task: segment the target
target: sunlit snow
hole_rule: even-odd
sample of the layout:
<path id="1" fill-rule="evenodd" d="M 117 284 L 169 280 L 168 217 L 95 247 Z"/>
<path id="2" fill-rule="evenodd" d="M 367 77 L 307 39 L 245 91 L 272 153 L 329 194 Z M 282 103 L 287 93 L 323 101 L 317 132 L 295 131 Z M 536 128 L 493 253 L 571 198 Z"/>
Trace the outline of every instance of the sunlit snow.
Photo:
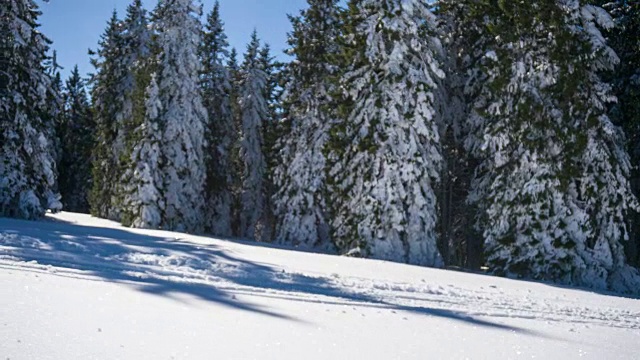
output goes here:
<path id="1" fill-rule="evenodd" d="M 383 262 L 292 251 L 280 248 L 159 231 L 125 229 L 115 223 L 64 212 L 37 223 L 0 218 L 0 358 L 5 359 L 468 359 L 636 359 L 640 351 L 640 301 L 557 286 Z"/>

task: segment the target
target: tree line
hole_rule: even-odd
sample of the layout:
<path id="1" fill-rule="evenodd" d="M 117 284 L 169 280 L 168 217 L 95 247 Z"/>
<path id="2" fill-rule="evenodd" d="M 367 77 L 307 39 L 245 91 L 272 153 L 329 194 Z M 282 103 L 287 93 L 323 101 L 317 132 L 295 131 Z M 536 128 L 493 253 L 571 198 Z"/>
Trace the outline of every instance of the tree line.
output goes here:
<path id="1" fill-rule="evenodd" d="M 149 14 L 139 0 L 132 1 L 123 20 L 114 12 L 95 51 L 90 52 L 95 71 L 85 83 L 76 68 L 63 85 L 55 56 L 49 56 L 49 42 L 37 29 L 38 8 L 32 0 L 10 0 L 1 6 L 0 80 L 2 127 L 0 131 L 0 215 L 32 219 L 42 216 L 47 209 L 86 212 L 130 226 L 238 237 L 322 251 L 436 267 L 453 266 L 477 270 L 484 266 L 494 274 L 634 293 L 640 290 L 638 212 L 640 137 L 640 1 L 554 0 L 519 2 L 496 0 L 350 0 L 345 7 L 335 0 L 308 0 L 308 7 L 290 18 L 289 64 L 278 63 L 254 31 L 240 63 L 238 52 L 228 44 L 218 2 L 202 21 L 202 8 L 193 0 L 161 0 Z"/>

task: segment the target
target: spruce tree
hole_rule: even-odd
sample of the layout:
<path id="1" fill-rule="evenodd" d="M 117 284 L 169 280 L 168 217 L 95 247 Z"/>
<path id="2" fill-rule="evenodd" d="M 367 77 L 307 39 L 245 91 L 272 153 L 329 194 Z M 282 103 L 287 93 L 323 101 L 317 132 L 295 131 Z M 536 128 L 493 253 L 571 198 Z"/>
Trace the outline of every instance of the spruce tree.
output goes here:
<path id="1" fill-rule="evenodd" d="M 289 38 L 289 47 L 288 54 L 295 57 L 286 70 L 288 77 L 285 87 L 284 101 L 287 115 L 286 124 L 288 128 L 280 139 L 278 145 L 279 151 L 274 172 L 274 183 L 276 192 L 273 198 L 276 221 L 276 242 L 307 248 L 328 249 L 332 247 L 329 237 L 327 210 L 325 198 L 326 190 L 325 170 L 326 162 L 324 153 L 333 116 L 331 93 L 335 92 L 331 79 L 339 72 L 334 62 L 339 48 L 337 43 L 340 28 L 338 0 L 308 0 L 308 8 L 296 17 L 289 17 L 294 29 Z"/>
<path id="2" fill-rule="evenodd" d="M 55 131 L 55 135 L 52 140 L 54 144 L 56 165 L 57 163 L 58 170 L 61 159 L 61 147 L 60 134 L 57 133 L 63 121 L 64 113 L 64 105 L 63 94 L 64 86 L 60 71 L 64 68 L 58 63 L 57 56 L 57 52 L 54 50 L 51 57 L 45 62 L 46 71 L 51 80 L 51 86 L 52 90 L 48 96 L 47 105 L 48 109 L 47 112 L 53 120 L 52 121 Z"/>
<path id="3" fill-rule="evenodd" d="M 122 65 L 122 54 L 121 50 L 123 46 L 122 28 L 115 9 L 100 40 L 98 51 L 89 51 L 93 57 L 91 61 L 95 71 L 90 80 L 94 118 L 96 129 L 92 176 L 93 184 L 90 196 L 91 214 L 97 217 L 120 220 L 119 195 L 116 188 L 120 179 L 119 154 L 113 150 L 119 129 L 118 128 L 117 116 L 123 109 L 121 85 L 126 72 Z"/>
<path id="4" fill-rule="evenodd" d="M 163 189 L 162 158 L 162 133 L 160 127 L 159 119 L 162 108 L 158 85 L 154 74 L 148 79 L 139 72 L 137 90 L 135 94 L 134 109 L 133 115 L 136 120 L 137 127 L 131 133 L 129 147 L 131 151 L 128 161 L 129 165 L 123 177 L 123 190 L 125 194 L 123 204 L 123 224 L 131 227 L 152 229 L 159 228 L 163 225 L 163 220 L 165 204 Z M 146 88 L 142 84 L 149 84 Z"/>
<path id="5" fill-rule="evenodd" d="M 114 178 L 116 183 L 114 187 L 115 195 L 115 201 L 114 206 L 120 215 L 120 221 L 129 226 L 130 217 L 137 215 L 131 213 L 129 206 L 130 196 L 137 196 L 131 192 L 136 190 L 129 182 L 131 178 L 131 174 L 138 166 L 132 159 L 131 155 L 135 146 L 139 145 L 140 133 L 136 133 L 136 129 L 140 127 L 144 121 L 145 107 L 145 92 L 150 80 L 150 66 L 152 61 L 153 35 L 148 23 L 147 12 L 143 6 L 141 0 L 134 0 L 127 8 L 127 14 L 121 25 L 121 33 L 122 45 L 119 51 L 118 61 L 122 69 L 121 79 L 118 83 L 118 99 L 121 104 L 119 111 L 115 115 L 115 138 L 112 148 L 117 164 L 117 174 Z"/>
<path id="6" fill-rule="evenodd" d="M 154 71 L 155 65 L 152 56 L 148 59 L 141 59 L 136 66 L 134 91 L 131 95 L 132 109 L 131 117 L 127 123 L 128 130 L 125 147 L 126 151 L 121 155 L 122 172 L 120 188 L 122 213 L 121 220 L 123 225 L 140 228 L 148 228 L 152 229 L 160 227 L 162 219 L 162 209 L 164 209 L 164 201 L 162 191 L 162 178 L 160 172 L 162 161 L 160 150 L 161 130 L 157 119 L 163 105 L 158 100 L 159 92 Z"/>
<path id="7" fill-rule="evenodd" d="M 58 128 L 58 133 L 61 143 L 61 160 L 59 164 L 59 188 L 65 210 L 74 212 L 89 213 L 89 194 L 91 187 L 91 160 L 94 147 L 94 124 L 84 82 L 79 73 L 78 67 L 76 65 L 66 83 L 64 95 L 64 110 L 61 123 Z"/>
<path id="8" fill-rule="evenodd" d="M 118 86 L 118 99 L 121 103 L 121 109 L 115 114 L 116 120 L 116 137 L 112 146 L 122 174 L 127 167 L 126 160 L 130 151 L 127 147 L 128 138 L 136 124 L 133 120 L 134 104 L 134 94 L 138 85 L 137 78 L 139 72 L 143 71 L 149 58 L 151 50 L 151 40 L 152 34 L 149 28 L 146 11 L 143 6 L 141 0 L 135 0 L 127 7 L 127 15 L 120 25 L 122 45 L 119 50 L 118 61 L 122 71 Z M 120 188 L 115 191 L 121 193 Z"/>
<path id="9" fill-rule="evenodd" d="M 269 128 L 274 129 L 278 126 L 274 125 L 280 120 L 281 108 L 280 110 L 281 100 L 281 86 L 282 70 L 283 64 L 275 60 L 275 58 L 271 52 L 271 48 L 269 44 L 264 44 L 260 49 L 258 55 L 258 61 L 266 76 L 266 84 L 264 94 L 267 105 L 267 124 L 265 125 L 265 129 Z M 268 143 L 267 139 L 264 140 Z"/>
<path id="10" fill-rule="evenodd" d="M 198 18 L 201 8 L 192 0 L 161 0 L 155 11 L 155 27 L 158 33 L 158 46 L 159 50 L 158 73 L 159 100 L 162 106 L 158 119 L 162 133 L 161 144 L 163 182 L 161 191 L 164 195 L 164 215 L 162 227 L 173 230 L 192 232 L 203 231 L 204 189 L 206 178 L 206 166 L 204 154 L 206 143 L 203 135 L 208 122 L 206 110 L 202 103 L 199 78 L 201 68 L 198 53 L 201 42 L 201 24 Z"/>
<path id="11" fill-rule="evenodd" d="M 619 65 L 612 71 L 606 74 L 606 78 L 612 83 L 614 92 L 618 101 L 613 105 L 610 113 L 613 121 L 625 129 L 627 137 L 627 148 L 631 157 L 632 169 L 631 182 L 635 196 L 640 196 L 640 1 L 626 1 L 622 0 L 612 1 L 597 0 L 593 3 L 602 5 L 611 13 L 615 21 L 615 27 L 605 32 L 609 44 L 615 51 L 620 59 Z M 629 216 L 631 225 L 631 238 L 627 247 L 630 263 L 640 267 L 640 215 L 636 212 Z"/>
<path id="12" fill-rule="evenodd" d="M 207 129 L 207 146 L 206 157 L 207 161 L 206 206 L 206 230 L 214 235 L 223 236 L 231 236 L 232 189 L 233 175 L 231 153 L 236 141 L 236 136 L 231 99 L 232 86 L 230 73 L 225 64 L 229 58 L 227 37 L 224 30 L 224 25 L 220 17 L 219 4 L 217 0 L 207 19 L 201 52 L 201 56 L 204 64 L 201 77 L 201 83 L 204 105 L 207 110 L 209 121 Z"/>
<path id="13" fill-rule="evenodd" d="M 604 41 L 598 28 L 612 26 L 610 16 L 600 8 L 574 1 L 550 0 L 531 2 L 474 1 L 463 1 L 466 11 L 458 13 L 461 39 L 474 39 L 467 53 L 478 57 L 478 62 L 469 64 L 466 92 L 474 106 L 467 119 L 469 134 L 465 146 L 479 161 L 469 200 L 479 208 L 478 227 L 483 232 L 488 266 L 496 274 L 541 279 L 605 289 L 630 291 L 637 286 L 637 272 L 625 264 L 622 242 L 629 238 L 624 216 L 637 205 L 628 181 L 629 159 L 622 145 L 620 129 L 613 125 L 606 113 L 606 105 L 613 100 L 609 87 L 598 75 L 601 71 L 613 68 L 618 58 Z M 478 28 L 483 32 L 481 38 L 475 33 Z"/>
<path id="14" fill-rule="evenodd" d="M 258 56 L 259 67 L 264 71 L 266 78 L 266 84 L 264 88 L 264 98 L 266 103 L 267 111 L 266 117 L 263 123 L 263 152 L 265 159 L 266 166 L 265 175 L 265 208 L 263 237 L 263 241 L 273 241 L 274 215 L 272 197 L 275 191 L 274 178 L 273 174 L 276 163 L 277 141 L 280 136 L 280 129 L 281 111 L 280 106 L 281 90 L 280 83 L 282 74 L 281 71 L 282 64 L 275 61 L 275 59 L 271 54 L 271 49 L 269 44 L 265 44 L 260 50 Z"/>
<path id="15" fill-rule="evenodd" d="M 621 60 L 618 81 L 614 82 L 614 91 L 617 96 L 620 111 L 619 118 L 627 133 L 627 141 L 633 168 L 631 177 L 633 190 L 636 197 L 640 197 L 640 1 L 617 1 L 621 4 L 617 16 L 618 22 L 616 28 L 618 32 L 611 46 L 619 55 Z M 640 267 L 640 215 L 636 211 L 632 217 L 632 234 L 628 253 L 630 262 L 636 267 Z"/>
<path id="16" fill-rule="evenodd" d="M 266 73 L 260 65 L 258 54 L 260 43 L 255 30 L 248 45 L 241 71 L 240 97 L 239 99 L 241 118 L 240 156 L 242 168 L 240 204 L 239 235 L 245 238 L 257 240 L 263 240 L 263 231 L 265 227 L 264 218 L 266 214 L 265 209 L 266 204 L 265 191 L 266 162 L 263 152 L 264 139 L 263 134 L 263 126 L 268 116 L 268 110 L 265 95 L 265 89 L 267 85 Z"/>
<path id="17" fill-rule="evenodd" d="M 156 118 L 159 111 L 157 82 L 153 83 L 152 76 L 157 64 L 156 54 L 157 50 L 154 41 L 154 37 L 149 25 L 146 11 L 139 0 L 136 0 L 128 6 L 126 18 L 123 22 L 123 44 L 121 57 L 126 70 L 123 77 L 124 105 L 123 110 L 119 115 L 119 138 L 114 145 L 114 152 L 119 154 L 120 182 L 117 191 L 120 201 L 122 225 L 146 228 L 156 228 L 160 226 L 163 203 L 159 173 L 161 157 L 159 151 L 160 128 Z"/>
<path id="18" fill-rule="evenodd" d="M 369 257 L 429 266 L 442 266 L 443 262 L 436 245 L 437 207 L 435 189 L 438 183 L 442 158 L 438 128 L 435 119 L 434 91 L 437 79 L 444 76 L 438 61 L 439 43 L 432 34 L 435 27 L 435 18 L 423 1 L 386 0 L 382 1 L 364 0 L 351 3 L 351 23 L 347 37 L 354 40 L 346 55 L 353 60 L 342 82 L 346 106 L 343 110 L 343 116 L 332 130 L 329 179 L 331 196 L 333 241 L 340 252 Z"/>
<path id="19" fill-rule="evenodd" d="M 259 51 L 258 56 L 259 67 L 264 71 L 266 79 L 266 83 L 263 95 L 267 106 L 267 113 L 266 118 L 263 124 L 264 144 L 263 149 L 267 163 L 267 173 L 271 168 L 269 162 L 273 159 L 272 152 L 274 152 L 276 140 L 278 136 L 278 123 L 280 119 L 279 111 L 280 101 L 280 96 L 279 83 L 281 74 L 279 69 L 281 64 L 274 61 L 275 59 L 271 53 L 271 49 L 269 44 L 265 44 Z"/>
<path id="20" fill-rule="evenodd" d="M 38 29 L 39 25 L 37 21 L 41 13 L 36 2 L 29 0 L 7 0 L 0 3 L 0 75 L 0 216 L 5 216 L 32 219 L 42 217 L 47 209 L 58 211 L 61 207 L 56 189 L 56 167 L 53 117 L 47 102 L 52 93 L 51 79 L 46 72 L 44 64 L 50 42 Z"/>
<path id="21" fill-rule="evenodd" d="M 235 137 L 234 141 L 231 145 L 230 158 L 231 166 L 230 173 L 232 178 L 230 186 L 232 195 L 231 214 L 231 233 L 235 236 L 241 236 L 240 224 L 241 202 L 242 184 L 243 162 L 241 158 L 241 148 L 240 137 L 242 125 L 241 120 L 240 88 L 241 82 L 241 75 L 240 66 L 238 62 L 238 54 L 236 49 L 232 48 L 230 52 L 226 68 L 228 72 L 230 81 L 230 103 L 232 116 L 233 130 Z"/>
<path id="22" fill-rule="evenodd" d="M 133 100 L 131 94 L 138 90 L 139 85 L 137 82 L 138 72 L 145 69 L 153 59 L 154 44 L 153 39 L 154 35 L 149 23 L 148 15 L 143 5 L 141 0 L 134 0 L 127 8 L 127 14 L 122 23 L 122 36 L 123 46 L 121 52 L 123 67 L 127 69 L 124 75 L 124 97 L 130 104 Z M 128 112 L 133 112 L 133 105 L 129 104 L 125 106 Z M 147 82 L 141 85 L 149 85 L 149 79 Z"/>
<path id="23" fill-rule="evenodd" d="M 465 150 L 464 143 L 467 134 L 466 119 L 473 106 L 464 90 L 466 86 L 477 81 L 473 67 L 484 54 L 481 50 L 486 33 L 482 27 L 470 31 L 467 27 L 475 24 L 467 23 L 459 26 L 459 22 L 469 10 L 467 3 L 454 0 L 440 0 L 436 9 L 445 50 L 443 66 L 446 76 L 437 94 L 443 107 L 439 117 L 443 159 L 442 178 L 438 191 L 439 211 L 439 247 L 445 264 L 479 271 L 483 263 L 483 244 L 482 235 L 478 233 L 474 226 L 474 219 L 477 209 L 467 202 L 468 193 L 477 161 Z M 464 29 L 464 37 L 459 33 Z"/>

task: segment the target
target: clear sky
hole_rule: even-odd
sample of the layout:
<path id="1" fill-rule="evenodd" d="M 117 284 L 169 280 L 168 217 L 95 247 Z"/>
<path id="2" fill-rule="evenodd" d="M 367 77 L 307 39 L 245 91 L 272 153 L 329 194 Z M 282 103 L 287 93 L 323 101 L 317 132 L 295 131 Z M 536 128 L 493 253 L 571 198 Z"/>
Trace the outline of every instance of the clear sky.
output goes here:
<path id="1" fill-rule="evenodd" d="M 81 75 L 94 71 L 89 63 L 88 48 L 95 49 L 114 8 L 118 11 L 120 18 L 124 17 L 129 0 L 51 0 L 47 3 L 39 0 L 43 14 L 40 20 L 42 32 L 54 42 L 53 47 L 58 53 L 58 62 L 65 67 L 62 74 L 66 77 L 75 64 L 79 64 Z M 289 58 L 281 53 L 286 47 L 286 37 L 291 28 L 286 14 L 296 14 L 307 5 L 305 0 L 220 0 L 221 12 L 230 44 L 238 49 L 240 54 L 244 53 L 245 47 L 254 28 L 258 30 L 260 38 L 271 45 L 275 55 L 283 60 Z M 205 14 L 209 12 L 213 6 L 215 0 L 203 0 Z M 144 0 L 145 6 L 150 9 L 156 6 L 157 0 Z"/>

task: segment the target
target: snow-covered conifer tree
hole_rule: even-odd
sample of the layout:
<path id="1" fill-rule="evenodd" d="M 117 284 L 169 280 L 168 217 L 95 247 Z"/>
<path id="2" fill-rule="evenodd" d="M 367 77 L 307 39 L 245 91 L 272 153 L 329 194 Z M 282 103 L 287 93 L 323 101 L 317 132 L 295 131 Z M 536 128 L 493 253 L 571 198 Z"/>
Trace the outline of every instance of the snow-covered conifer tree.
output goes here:
<path id="1" fill-rule="evenodd" d="M 121 109 L 116 114 L 116 137 L 112 147 L 116 158 L 119 162 L 127 158 L 130 151 L 127 147 L 128 137 L 135 126 L 132 119 L 134 111 L 134 94 L 138 85 L 136 78 L 149 60 L 152 34 L 148 24 L 146 11 L 143 6 L 141 0 L 135 0 L 127 7 L 127 15 L 121 25 L 122 46 L 119 50 L 119 56 L 118 60 L 122 69 L 122 77 L 119 82 L 119 99 L 121 103 Z M 127 163 L 118 165 L 126 169 Z M 121 173 L 125 170 L 121 169 Z"/>
<path id="2" fill-rule="evenodd" d="M 443 159 L 442 177 L 438 191 L 439 211 L 439 248 L 446 264 L 478 270 L 483 266 L 483 239 L 473 225 L 477 209 L 467 202 L 469 188 L 477 162 L 463 146 L 466 135 L 466 120 L 472 107 L 465 92 L 466 85 L 478 80 L 474 75 L 474 66 L 484 54 L 479 49 L 483 48 L 482 44 L 487 35 L 481 24 L 461 23 L 462 15 L 470 11 L 466 2 L 455 0 L 438 0 L 436 11 L 445 50 L 443 66 L 446 76 L 438 90 L 439 103 L 444 107 L 439 113 L 439 118 Z M 469 30 L 470 26 L 480 26 L 474 31 Z M 465 36 L 459 35 L 464 28 Z"/>
<path id="3" fill-rule="evenodd" d="M 382 1 L 364 0 L 352 3 L 351 7 L 354 24 L 349 35 L 354 39 L 351 67 L 343 80 L 348 110 L 332 131 L 330 181 L 333 241 L 340 252 L 428 266 L 442 266 L 443 262 L 436 245 L 437 205 L 434 189 L 438 182 L 442 157 L 440 150 L 438 126 L 435 121 L 434 91 L 437 79 L 444 76 L 437 59 L 440 48 L 439 42 L 429 33 L 435 29 L 435 18 L 424 1 L 386 0 Z"/>
<path id="4" fill-rule="evenodd" d="M 630 166 L 621 138 L 621 131 L 612 124 L 606 113 L 607 104 L 613 100 L 609 86 L 600 79 L 598 73 L 614 66 L 618 59 L 600 34 L 599 26 L 608 27 L 612 25 L 610 16 L 603 9 L 574 0 L 550 0 L 531 2 L 500 2 L 464 1 L 469 10 L 461 14 L 462 37 L 479 28 L 487 32 L 481 47 L 474 47 L 471 53 L 483 53 L 481 60 L 466 72 L 470 75 L 467 93 L 473 100 L 473 109 L 467 120 L 469 135 L 466 141 L 467 148 L 480 162 L 469 199 L 482 210 L 477 224 L 483 232 L 488 265 L 497 274 L 535 278 L 600 288 L 610 288 L 625 291 L 637 290 L 637 271 L 626 266 L 622 243 L 629 236 L 624 215 L 637 204 L 628 181 Z"/>
<path id="5" fill-rule="evenodd" d="M 152 76 L 149 85 L 145 93 L 144 110 L 142 123 L 133 131 L 132 138 L 136 140 L 131 144 L 132 150 L 130 157 L 130 167 L 123 176 L 126 181 L 123 186 L 125 194 L 123 204 L 123 221 L 124 225 L 140 228 L 158 228 L 162 225 L 165 200 L 162 192 L 163 186 L 163 178 L 161 166 L 161 145 L 162 135 L 158 121 L 162 109 L 158 85 L 154 74 Z"/>
<path id="6" fill-rule="evenodd" d="M 127 16 L 123 22 L 123 36 L 122 61 L 126 69 L 123 80 L 124 97 L 125 101 L 122 112 L 118 116 L 119 132 L 120 139 L 115 142 L 116 153 L 120 153 L 119 160 L 121 174 L 118 189 L 121 211 L 121 221 L 126 226 L 149 228 L 157 228 L 161 226 L 163 205 L 162 178 L 160 173 L 161 159 L 160 147 L 161 129 L 157 119 L 163 105 L 159 103 L 158 85 L 154 73 L 157 63 L 152 33 L 148 23 L 146 11 L 139 0 L 135 0 L 127 9 Z"/>
<path id="7" fill-rule="evenodd" d="M 288 77 L 284 95 L 289 131 L 280 141 L 277 167 L 274 170 L 274 180 L 276 191 L 273 200 L 276 219 L 276 242 L 309 248 L 331 248 L 325 199 L 325 170 L 326 162 L 324 152 L 332 119 L 331 96 L 332 89 L 330 76 L 335 75 L 337 71 L 334 58 L 338 52 L 337 41 L 340 29 L 338 0 L 308 0 L 308 7 L 297 17 L 290 17 L 294 29 L 289 38 L 289 55 L 295 56 L 295 60 L 287 68 Z"/>
<path id="8" fill-rule="evenodd" d="M 202 71 L 201 82 L 204 105 L 207 110 L 209 121 L 207 132 L 207 173 L 206 194 L 207 198 L 206 211 L 206 230 L 215 235 L 224 236 L 231 236 L 231 217 L 233 172 L 231 158 L 232 147 L 237 140 L 231 104 L 231 79 L 226 64 L 229 55 L 227 37 L 224 30 L 224 25 L 220 17 L 219 3 L 217 0 L 207 18 L 201 51 L 201 55 L 204 65 Z"/>
<path id="9" fill-rule="evenodd" d="M 77 66 L 73 70 L 70 77 L 67 81 L 64 96 L 65 107 L 61 122 L 58 127 L 58 133 L 61 143 L 61 150 L 59 166 L 59 187 L 62 198 L 62 202 L 66 211 L 89 213 L 89 192 L 91 188 L 91 160 L 94 147 L 94 136 L 95 128 L 84 83 Z"/>
<path id="10" fill-rule="evenodd" d="M 60 135 L 57 133 L 59 128 L 62 123 L 64 112 L 64 103 L 63 94 L 64 85 L 60 71 L 63 67 L 58 62 L 57 52 L 54 50 L 50 58 L 45 63 L 47 73 L 51 80 L 51 86 L 52 90 L 48 96 L 47 105 L 48 109 L 47 111 L 52 119 L 52 123 L 55 130 L 55 134 L 52 140 L 55 150 L 55 157 L 58 170 L 61 157 L 61 148 Z"/>
<path id="11" fill-rule="evenodd" d="M 207 113 L 202 103 L 199 79 L 201 67 L 198 52 L 201 42 L 201 24 L 198 18 L 201 8 L 192 0 L 160 0 L 155 11 L 155 27 L 158 33 L 158 45 L 159 49 L 158 74 L 159 98 L 162 108 L 158 116 L 159 125 L 162 131 L 163 189 L 165 200 L 164 218 L 161 225 L 165 228 L 181 231 L 196 232 L 203 230 L 204 191 L 206 172 L 204 152 L 206 144 L 204 133 L 207 123 Z"/>
<path id="12" fill-rule="evenodd" d="M 140 0 L 134 0 L 127 8 L 127 14 L 121 25 L 121 44 L 117 61 L 121 69 L 121 76 L 116 83 L 117 90 L 117 100 L 120 105 L 115 115 L 115 139 L 111 145 L 114 158 L 117 164 L 117 174 L 114 174 L 115 183 L 114 190 L 114 206 L 118 213 L 121 221 L 126 224 L 131 214 L 123 212 L 127 206 L 127 196 L 131 195 L 132 188 L 128 181 L 133 179 L 129 176 L 138 165 L 131 162 L 133 149 L 139 145 L 140 133 L 134 132 L 144 123 L 145 111 L 145 98 L 146 88 L 149 84 L 149 68 L 152 61 L 152 32 L 148 24 L 147 13 Z"/>
<path id="13" fill-rule="evenodd" d="M 627 135 L 627 147 L 631 158 L 632 168 L 631 185 L 636 196 L 640 196 L 640 1 L 633 1 L 619 0 L 615 1 L 605 0 L 598 0 L 594 3 L 603 5 L 612 15 L 615 21 L 615 27 L 605 32 L 609 44 L 616 52 L 620 59 L 620 64 L 613 71 L 608 73 L 606 78 L 611 82 L 618 101 L 613 105 L 611 113 L 612 120 L 624 128 Z M 640 266 L 640 214 L 634 213 L 629 216 L 631 227 L 631 235 L 627 248 L 630 262 L 637 267 Z"/>
<path id="14" fill-rule="evenodd" d="M 242 189 L 240 199 L 239 235 L 248 239 L 263 240 L 262 233 L 264 225 L 265 207 L 265 180 L 266 164 L 263 152 L 263 122 L 267 120 L 268 110 L 264 95 L 267 80 L 265 72 L 261 67 L 258 57 L 258 53 L 260 45 L 256 30 L 254 31 L 246 53 L 242 68 L 242 76 L 240 88 L 241 136 L 240 141 L 240 157 L 242 164 Z"/>
<path id="15" fill-rule="evenodd" d="M 128 6 L 125 20 L 121 22 L 114 11 L 104 35 L 102 36 L 96 56 L 92 61 L 96 71 L 92 78 L 92 95 L 97 129 L 93 176 L 94 182 L 91 198 L 92 215 L 121 221 L 126 193 L 125 188 L 130 188 L 125 174 L 129 173 L 135 165 L 130 163 L 134 129 L 140 126 L 141 119 L 135 119 L 134 113 L 144 113 L 144 101 L 140 99 L 136 102 L 136 97 L 143 98 L 146 85 L 137 80 L 139 76 L 149 77 L 145 73 L 151 50 L 152 33 L 148 25 L 146 12 L 140 0 L 135 0 Z M 135 104 L 143 109 L 135 109 Z"/>
<path id="16" fill-rule="evenodd" d="M 56 168 L 53 115 L 47 113 L 50 108 L 47 103 L 51 92 L 51 79 L 45 71 L 44 63 L 50 41 L 39 31 L 37 20 L 40 12 L 35 1 L 29 0 L 5 0 L 0 5 L 0 210 L 0 216 L 6 216 L 30 219 L 42 217 L 47 209 L 59 210 L 61 206 L 56 189 Z"/>

